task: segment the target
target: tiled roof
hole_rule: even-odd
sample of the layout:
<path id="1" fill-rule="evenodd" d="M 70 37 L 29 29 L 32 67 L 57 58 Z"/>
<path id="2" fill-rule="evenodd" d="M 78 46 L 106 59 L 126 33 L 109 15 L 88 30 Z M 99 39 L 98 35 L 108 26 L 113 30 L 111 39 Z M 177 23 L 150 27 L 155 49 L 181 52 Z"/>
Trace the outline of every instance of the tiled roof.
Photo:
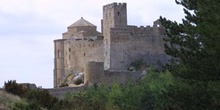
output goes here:
<path id="1" fill-rule="evenodd" d="M 96 26 L 86 20 L 85 19 L 84 20 L 82 16 L 81 19 L 77 21 L 68 27 L 72 27 L 85 26 Z"/>

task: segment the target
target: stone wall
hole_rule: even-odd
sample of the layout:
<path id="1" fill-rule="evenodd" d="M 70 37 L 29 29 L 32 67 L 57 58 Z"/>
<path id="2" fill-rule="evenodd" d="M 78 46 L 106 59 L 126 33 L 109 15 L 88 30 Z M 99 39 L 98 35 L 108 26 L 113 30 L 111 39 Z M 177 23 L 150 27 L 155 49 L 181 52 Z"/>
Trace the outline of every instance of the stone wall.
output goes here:
<path id="1" fill-rule="evenodd" d="M 108 85 L 112 85 L 110 84 L 115 83 L 123 84 L 127 82 L 128 81 L 136 81 L 140 79 L 142 72 L 140 71 L 135 72 L 127 71 L 119 70 L 121 71 L 115 70 L 105 70 L 104 72 L 104 76 L 101 83 Z"/>
<path id="2" fill-rule="evenodd" d="M 124 83 L 128 81 L 129 80 L 135 81 L 139 79 L 142 73 L 142 72 L 139 71 L 137 72 L 124 71 L 120 70 L 121 71 L 115 70 L 104 70 L 104 63 L 102 62 L 88 62 L 85 67 L 85 82 L 90 86 L 94 84 L 101 84 L 110 85 L 115 82 L 116 83 Z"/>
<path id="3" fill-rule="evenodd" d="M 65 39 L 61 39 L 57 40 L 54 40 L 54 57 L 55 55 L 54 62 L 54 87 L 58 87 L 58 85 L 60 85 L 62 81 L 63 80 L 61 80 L 63 76 L 64 78 L 64 43 Z"/>
<path id="4" fill-rule="evenodd" d="M 142 59 L 150 65 L 155 65 L 157 61 L 158 62 L 163 62 L 163 64 L 168 60 L 164 52 L 164 46 L 163 35 L 161 29 L 161 27 L 145 27 L 147 28 L 141 27 L 139 28 L 134 26 L 130 26 L 126 28 L 111 28 L 110 31 L 110 35 L 109 52 L 106 53 L 109 54 L 110 58 L 109 59 L 109 69 L 112 70 L 127 70 L 131 63 L 139 59 Z M 148 60 L 150 59 L 154 58 L 153 59 L 155 60 Z"/>
<path id="5" fill-rule="evenodd" d="M 85 82 L 86 84 L 91 85 L 102 82 L 104 75 L 104 63 L 102 62 L 88 62 L 87 64 L 86 62 L 84 74 Z"/>
<path id="6" fill-rule="evenodd" d="M 70 39 L 65 41 L 64 52 L 65 59 L 64 60 L 65 69 L 68 70 L 72 70 L 79 71 L 83 72 L 84 71 L 84 67 L 85 63 L 90 61 L 103 62 L 104 60 L 104 51 L 103 40 L 72 40 Z"/>
<path id="7" fill-rule="evenodd" d="M 81 87 L 63 87 L 59 88 L 47 89 L 45 90 L 48 90 L 51 95 L 60 99 L 63 99 L 66 93 L 69 92 L 81 92 L 79 91 L 83 90 L 84 87 L 83 86 Z"/>
<path id="8" fill-rule="evenodd" d="M 26 89 L 33 90 L 37 89 L 37 86 L 35 84 L 27 83 L 20 83 L 18 84 L 23 86 L 22 87 Z"/>

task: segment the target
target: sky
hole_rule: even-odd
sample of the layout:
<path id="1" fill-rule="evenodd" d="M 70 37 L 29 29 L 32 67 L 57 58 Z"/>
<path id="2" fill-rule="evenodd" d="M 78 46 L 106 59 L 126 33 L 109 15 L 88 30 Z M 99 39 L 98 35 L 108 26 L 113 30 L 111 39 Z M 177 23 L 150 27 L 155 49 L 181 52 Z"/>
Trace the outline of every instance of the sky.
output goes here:
<path id="1" fill-rule="evenodd" d="M 0 0 L 0 88 L 3 87 L 5 81 L 11 80 L 15 80 L 19 83 L 35 83 L 38 87 L 40 86 L 44 88 L 53 88 L 54 48 L 53 40 L 62 38 L 62 33 L 68 31 L 66 27 L 72 24 L 78 20 L 82 17 L 97 26 L 99 32 L 101 29 L 102 9 L 103 5 L 109 4 L 114 2 L 127 3 L 127 10 L 128 24 L 130 25 L 143 26 L 150 25 L 161 16 L 165 17 L 173 21 L 181 22 L 181 20 L 184 16 L 181 6 L 175 4 L 175 0 Z"/>

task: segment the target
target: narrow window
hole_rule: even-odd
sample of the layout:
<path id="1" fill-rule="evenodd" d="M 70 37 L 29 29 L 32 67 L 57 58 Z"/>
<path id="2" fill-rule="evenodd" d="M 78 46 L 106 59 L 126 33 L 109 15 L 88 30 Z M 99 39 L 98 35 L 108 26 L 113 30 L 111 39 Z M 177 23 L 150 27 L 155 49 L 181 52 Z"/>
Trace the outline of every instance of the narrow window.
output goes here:
<path id="1" fill-rule="evenodd" d="M 61 57 L 61 53 L 59 49 L 58 52 L 58 56 L 56 57 L 60 58 Z"/>
<path id="2" fill-rule="evenodd" d="M 84 52 L 84 57 L 86 55 Z"/>
<path id="3" fill-rule="evenodd" d="M 120 15 L 120 12 L 118 12 L 118 15 Z"/>
<path id="4" fill-rule="evenodd" d="M 69 48 L 69 52 L 71 52 L 71 48 Z"/>

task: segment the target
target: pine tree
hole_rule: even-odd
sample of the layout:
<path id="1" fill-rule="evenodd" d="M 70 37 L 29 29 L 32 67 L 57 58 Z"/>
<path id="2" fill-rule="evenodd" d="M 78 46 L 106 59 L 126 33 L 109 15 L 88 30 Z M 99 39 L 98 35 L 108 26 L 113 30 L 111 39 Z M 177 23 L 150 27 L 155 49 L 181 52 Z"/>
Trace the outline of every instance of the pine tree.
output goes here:
<path id="1" fill-rule="evenodd" d="M 172 57 L 172 61 L 169 67 L 173 74 L 189 81 L 201 81 L 220 80 L 220 30 L 219 32 L 220 26 L 220 1 L 218 0 L 176 0 L 176 3 L 184 7 L 184 13 L 186 14 L 185 18 L 182 23 L 173 22 L 161 17 L 160 20 L 162 24 L 166 29 L 166 36 L 164 40 L 168 43 L 165 44 L 165 52 Z"/>
<path id="2" fill-rule="evenodd" d="M 166 29 L 166 34 L 164 39 L 165 43 L 165 52 L 172 57 L 171 63 L 168 66 L 168 68 L 172 74 L 176 77 L 180 78 L 182 82 L 182 86 L 173 85 L 166 87 L 166 91 L 163 91 L 161 97 L 166 100 L 166 104 L 158 107 L 160 109 L 218 109 L 220 106 L 220 42 L 220 0 L 175 0 L 177 4 L 183 6 L 185 17 L 181 23 L 174 22 L 161 17 L 160 19 L 161 23 Z"/>

